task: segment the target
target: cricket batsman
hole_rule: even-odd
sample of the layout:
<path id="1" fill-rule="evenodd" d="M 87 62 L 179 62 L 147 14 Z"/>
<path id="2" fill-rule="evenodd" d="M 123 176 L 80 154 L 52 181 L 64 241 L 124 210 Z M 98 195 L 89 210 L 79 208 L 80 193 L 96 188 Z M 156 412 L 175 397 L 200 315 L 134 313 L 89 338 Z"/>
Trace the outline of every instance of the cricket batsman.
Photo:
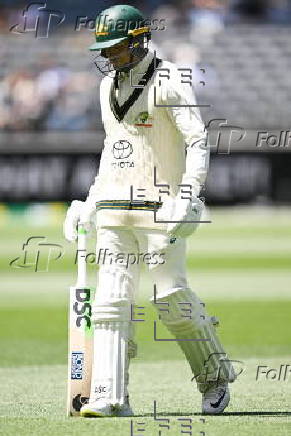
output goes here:
<path id="1" fill-rule="evenodd" d="M 97 232 L 96 258 L 103 252 L 98 274 L 98 284 L 92 308 L 92 322 L 94 326 L 94 350 L 90 399 L 81 409 L 81 417 L 132 416 L 133 412 L 130 406 L 128 388 L 130 359 L 137 355 L 131 313 L 138 290 L 141 263 L 147 263 L 153 282 L 154 296 L 151 300 L 162 321 L 176 340 L 189 364 L 199 391 L 202 395 L 202 413 L 213 414 L 221 413 L 228 405 L 230 398 L 228 383 L 235 380 L 234 370 L 216 333 L 215 318 L 208 315 L 202 302 L 189 286 L 185 266 L 186 240 L 195 230 L 198 225 L 204 205 L 198 196 L 205 181 L 209 163 L 209 151 L 205 129 L 189 83 L 182 83 L 181 74 L 173 63 L 157 58 L 149 48 L 151 30 L 140 11 L 130 5 L 116 5 L 105 10 L 96 18 L 96 41 L 89 49 L 96 53 L 95 63 L 105 75 L 100 86 L 101 114 L 106 136 L 98 173 L 85 202 L 74 200 L 68 210 L 64 226 L 65 237 L 71 242 L 77 238 L 77 226 L 80 222 L 88 232 L 95 224 Z"/>

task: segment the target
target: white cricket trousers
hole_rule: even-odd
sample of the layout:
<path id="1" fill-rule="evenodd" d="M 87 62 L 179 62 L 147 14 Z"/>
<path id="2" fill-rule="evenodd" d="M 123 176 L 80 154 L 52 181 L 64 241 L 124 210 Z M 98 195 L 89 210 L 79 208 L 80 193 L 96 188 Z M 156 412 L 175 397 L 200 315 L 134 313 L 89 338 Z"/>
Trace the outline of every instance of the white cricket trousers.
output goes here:
<path id="1" fill-rule="evenodd" d="M 149 293 L 152 297 L 155 284 L 156 292 L 155 307 L 158 312 L 161 306 L 170 310 L 163 310 L 162 321 L 176 339 L 190 366 L 200 391 L 204 392 L 209 382 L 220 380 L 233 381 L 235 377 L 231 364 L 216 334 L 212 319 L 207 315 L 204 305 L 189 287 L 186 276 L 186 239 L 178 238 L 174 243 L 170 243 L 170 237 L 165 231 L 149 229 L 117 227 L 103 227 L 97 229 L 96 261 L 99 265 L 98 284 L 92 311 L 92 320 L 95 325 L 94 336 L 94 358 L 90 401 L 102 401 L 121 406 L 128 402 L 128 375 L 129 359 L 135 356 L 136 346 L 134 342 L 133 322 L 131 320 L 131 310 L 138 292 L 141 267 L 143 263 L 148 265 L 153 285 Z"/>

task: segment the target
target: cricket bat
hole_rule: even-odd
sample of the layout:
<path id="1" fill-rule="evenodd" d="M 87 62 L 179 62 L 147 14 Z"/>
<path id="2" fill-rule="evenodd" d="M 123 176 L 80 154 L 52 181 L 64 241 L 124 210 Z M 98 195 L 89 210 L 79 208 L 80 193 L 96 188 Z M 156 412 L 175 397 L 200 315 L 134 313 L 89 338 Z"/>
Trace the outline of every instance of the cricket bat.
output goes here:
<path id="1" fill-rule="evenodd" d="M 94 296 L 94 291 L 87 286 L 86 261 L 86 232 L 82 225 L 78 225 L 77 251 L 77 282 L 75 286 L 71 286 L 69 292 L 68 331 L 68 377 L 67 400 L 67 416 L 79 416 L 80 408 L 88 401 L 90 393 L 92 363 L 93 355 L 93 328 L 91 324 L 91 306 Z"/>

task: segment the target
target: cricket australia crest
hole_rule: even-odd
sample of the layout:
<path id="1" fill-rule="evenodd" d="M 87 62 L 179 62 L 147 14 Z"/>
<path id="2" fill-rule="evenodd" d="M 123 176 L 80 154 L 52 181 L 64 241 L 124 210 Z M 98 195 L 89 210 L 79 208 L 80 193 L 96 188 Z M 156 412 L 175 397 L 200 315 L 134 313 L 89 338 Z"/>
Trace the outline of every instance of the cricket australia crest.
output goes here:
<path id="1" fill-rule="evenodd" d="M 138 127 L 145 127 L 149 128 L 152 127 L 153 124 L 152 123 L 153 119 L 146 110 L 145 112 L 140 112 L 134 121 L 134 125 Z"/>

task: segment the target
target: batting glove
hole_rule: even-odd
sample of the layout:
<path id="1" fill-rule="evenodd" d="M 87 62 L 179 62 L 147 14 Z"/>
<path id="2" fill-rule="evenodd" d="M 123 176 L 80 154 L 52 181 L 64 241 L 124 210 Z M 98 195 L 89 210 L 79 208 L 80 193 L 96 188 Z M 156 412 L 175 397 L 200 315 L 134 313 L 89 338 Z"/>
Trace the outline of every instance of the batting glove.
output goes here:
<path id="1" fill-rule="evenodd" d="M 77 240 L 77 227 L 78 223 L 83 224 L 85 230 L 89 233 L 94 225 L 94 216 L 96 212 L 95 205 L 88 202 L 74 200 L 71 204 L 67 212 L 63 228 L 65 238 L 70 242 Z"/>
<path id="2" fill-rule="evenodd" d="M 96 205 L 94 201 L 87 201 L 89 200 L 85 201 L 81 211 L 79 222 L 83 225 L 84 230 L 89 234 L 92 232 L 93 228 L 95 228 L 96 224 Z"/>
<path id="3" fill-rule="evenodd" d="M 204 208 L 204 204 L 199 198 L 195 196 L 190 199 L 183 199 L 179 197 L 175 198 L 174 210 L 170 221 L 178 221 L 176 222 L 169 222 L 167 227 L 167 231 L 170 236 L 174 238 L 179 238 L 177 237 L 185 238 L 191 235 L 197 228 L 201 219 L 202 212 Z"/>

